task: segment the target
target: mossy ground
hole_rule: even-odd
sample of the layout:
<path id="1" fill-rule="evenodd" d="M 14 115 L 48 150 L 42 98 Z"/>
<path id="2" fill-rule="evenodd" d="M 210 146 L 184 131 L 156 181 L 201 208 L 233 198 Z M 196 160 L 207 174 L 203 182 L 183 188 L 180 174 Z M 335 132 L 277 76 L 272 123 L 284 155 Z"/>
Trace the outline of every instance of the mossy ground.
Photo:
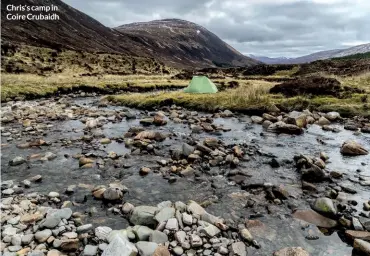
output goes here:
<path id="1" fill-rule="evenodd" d="M 287 98 L 282 95 L 276 94 L 271 94 L 267 91 L 276 83 L 257 80 L 238 80 L 240 86 L 234 89 L 230 89 L 214 94 L 190 94 L 178 91 L 174 92 L 140 93 L 136 93 L 121 95 L 115 95 L 107 97 L 107 100 L 133 107 L 146 108 L 150 108 L 161 105 L 175 104 L 191 108 L 202 110 L 211 111 L 222 108 L 225 108 L 236 111 L 252 111 L 258 109 L 268 109 L 269 106 L 276 105 L 285 110 L 301 110 L 306 108 L 325 112 L 330 111 L 338 111 L 344 116 L 352 116 L 357 115 L 366 116 L 370 116 L 370 108 L 368 103 L 370 100 L 369 94 L 370 90 L 370 73 L 355 77 L 340 78 L 343 86 L 357 87 L 365 90 L 365 93 L 359 93 L 348 95 L 341 99 L 329 96 L 302 96 Z"/>
<path id="2" fill-rule="evenodd" d="M 370 98 L 370 73 L 354 76 L 335 76 L 344 86 L 357 87 L 365 90 L 364 94 L 352 94 L 340 99 L 333 97 L 320 96 L 312 97 L 310 95 L 288 98 L 281 95 L 274 95 L 269 93 L 269 89 L 275 85 L 279 79 L 292 79 L 300 67 L 296 66 L 290 70 L 283 70 L 269 76 L 235 76 L 222 79 L 212 79 L 216 83 L 223 83 L 227 86 L 229 81 L 236 81 L 240 84 L 237 88 L 227 89 L 216 94 L 191 94 L 183 93 L 180 89 L 186 87 L 190 81 L 186 80 L 171 79 L 171 75 L 178 71 L 163 66 L 153 60 L 119 55 L 64 51 L 58 52 L 49 49 L 26 46 L 15 49 L 9 49 L 3 53 L 2 71 L 12 68 L 21 72 L 18 74 L 2 72 L 1 101 L 17 98 L 34 98 L 53 95 L 59 91 L 87 90 L 108 94 L 114 94 L 121 90 L 126 94 L 109 96 L 107 99 L 115 102 L 134 107 L 150 108 L 161 105 L 175 104 L 195 109 L 210 111 L 222 108 L 238 111 L 245 111 L 258 109 L 262 110 L 271 105 L 276 105 L 286 110 L 296 110 L 308 108 L 324 111 L 337 111 L 344 115 L 357 115 L 370 116 L 369 104 Z M 153 91 L 145 93 L 126 93 L 133 91 Z M 177 91 L 168 91 L 167 89 L 178 89 Z M 134 66 L 136 74 L 132 74 Z"/>

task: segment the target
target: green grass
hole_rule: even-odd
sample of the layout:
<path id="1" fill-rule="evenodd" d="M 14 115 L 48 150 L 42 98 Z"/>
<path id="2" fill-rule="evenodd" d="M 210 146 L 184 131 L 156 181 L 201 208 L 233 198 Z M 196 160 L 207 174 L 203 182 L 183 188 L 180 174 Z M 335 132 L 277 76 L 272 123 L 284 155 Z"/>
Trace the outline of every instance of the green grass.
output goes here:
<path id="1" fill-rule="evenodd" d="M 108 96 L 106 99 L 109 101 L 113 101 L 119 103 L 129 106 L 143 108 L 150 108 L 161 105 L 174 104 L 190 108 L 202 110 L 211 111 L 221 108 L 226 108 L 233 110 L 241 111 L 251 109 L 259 109 L 269 105 L 268 91 L 274 84 L 269 82 L 261 81 L 238 81 L 240 85 L 238 88 L 230 89 L 213 94 L 193 94 L 185 93 L 181 91 L 171 92 L 143 93 L 135 93 L 129 94 Z"/>
<path id="2" fill-rule="evenodd" d="M 249 112 L 258 110 L 263 111 L 267 109 L 272 105 L 276 105 L 283 110 L 287 111 L 308 109 L 326 112 L 331 111 L 337 111 L 344 116 L 352 116 L 357 115 L 366 116 L 370 116 L 370 109 L 368 103 L 369 99 L 370 83 L 367 83 L 369 75 L 361 75 L 363 76 L 342 79 L 343 85 L 350 86 L 356 86 L 365 90 L 365 93 L 348 95 L 345 99 L 341 99 L 329 96 L 302 96 L 287 98 L 282 95 L 275 95 L 267 93 L 275 83 L 257 80 L 238 80 L 240 87 L 234 89 L 230 89 L 214 94 L 190 94 L 182 92 L 133 93 L 129 94 L 107 96 L 105 100 L 132 107 L 145 108 L 151 108 L 163 105 L 169 105 L 174 104 L 185 107 L 199 110 L 212 111 L 222 108 L 226 108 L 234 111 Z"/>
<path id="3" fill-rule="evenodd" d="M 116 75 L 90 76 L 75 76 L 72 71 L 63 73 L 46 76 L 42 76 L 31 74 L 2 74 L 1 100 L 6 100 L 10 98 L 21 97 L 43 97 L 55 93 L 59 90 L 77 89 L 90 88 L 93 90 L 102 91 L 108 94 L 118 90 L 138 89 L 140 92 L 140 88 L 167 89 L 175 87 L 182 88 L 186 87 L 189 81 L 177 80 L 173 80 L 168 76 L 161 76 L 155 75 L 151 76 L 137 75 L 120 76 Z"/>

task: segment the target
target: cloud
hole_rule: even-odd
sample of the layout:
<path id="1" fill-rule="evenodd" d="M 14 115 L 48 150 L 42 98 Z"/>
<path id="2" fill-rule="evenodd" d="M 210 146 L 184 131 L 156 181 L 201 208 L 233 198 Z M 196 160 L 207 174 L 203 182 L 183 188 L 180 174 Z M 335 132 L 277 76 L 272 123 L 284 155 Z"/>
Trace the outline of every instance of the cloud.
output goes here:
<path id="1" fill-rule="evenodd" d="M 244 54 L 264 55 L 272 57 L 282 56 L 291 57 L 299 56 L 323 50 L 351 47 L 355 42 L 370 42 L 370 24 L 369 20 L 370 14 L 370 1 L 366 0 L 237 0 L 153 0 L 91 0 L 87 1 L 73 0 L 63 0 L 68 4 L 91 16 L 107 26 L 114 27 L 127 23 L 167 18 L 178 18 L 188 20 L 200 24 L 214 33 Z"/>

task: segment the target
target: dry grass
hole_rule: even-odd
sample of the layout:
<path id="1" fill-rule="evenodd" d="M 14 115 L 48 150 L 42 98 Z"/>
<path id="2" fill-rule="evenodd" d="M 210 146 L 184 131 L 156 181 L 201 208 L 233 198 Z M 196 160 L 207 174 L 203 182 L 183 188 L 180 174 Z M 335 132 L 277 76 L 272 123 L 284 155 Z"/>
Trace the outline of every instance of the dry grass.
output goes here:
<path id="1" fill-rule="evenodd" d="M 230 89 L 214 94 L 191 94 L 180 91 L 172 92 L 144 93 L 136 93 L 112 96 L 107 97 L 106 99 L 120 103 L 129 106 L 144 108 L 149 108 L 161 105 L 174 104 L 196 109 L 207 110 L 214 110 L 220 108 L 227 108 L 233 110 L 242 110 L 260 108 L 260 107 L 269 105 L 269 100 L 268 91 L 274 84 L 269 82 L 261 81 L 243 81 L 239 80 L 240 87 L 234 89 Z"/>

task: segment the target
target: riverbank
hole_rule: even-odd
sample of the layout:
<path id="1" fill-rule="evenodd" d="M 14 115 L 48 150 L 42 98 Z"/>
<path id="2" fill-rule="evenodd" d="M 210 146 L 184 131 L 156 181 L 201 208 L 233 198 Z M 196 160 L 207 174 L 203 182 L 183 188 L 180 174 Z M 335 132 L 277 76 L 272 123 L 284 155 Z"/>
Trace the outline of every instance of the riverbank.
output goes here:
<path id="1" fill-rule="evenodd" d="M 323 252 L 343 256 L 350 255 L 355 239 L 367 240 L 369 215 L 368 204 L 370 158 L 365 154 L 369 148 L 369 120 L 364 118 L 343 118 L 337 113 L 304 112 L 278 113 L 270 111 L 258 116 L 250 116 L 225 110 L 212 114 L 187 109 L 173 105 L 147 111 L 105 104 L 97 97 L 83 98 L 78 93 L 63 97 L 31 101 L 9 102 L 2 105 L 2 203 L 18 204 L 19 200 L 31 200 L 28 195 L 34 193 L 39 195 L 33 203 L 44 207 L 65 208 L 81 213 L 82 223 L 76 223 L 77 214 L 67 221 L 78 238 L 73 243 L 73 253 L 55 245 L 51 240 L 64 240 L 64 231 L 39 246 L 39 241 L 30 246 L 21 243 L 21 250 L 27 247 L 49 253 L 54 250 L 71 255 L 92 249 L 95 255 L 101 255 L 104 247 L 111 243 L 96 238 L 96 228 L 103 226 L 129 234 L 126 246 L 134 245 L 137 250 L 144 244 L 152 249 L 162 243 L 152 244 L 149 237 L 158 227 L 154 223 L 138 224 L 133 216 L 143 207 L 153 207 L 153 217 L 164 207 L 171 215 L 175 209 L 175 217 L 169 223 L 179 225 L 178 231 L 167 228 L 168 218 L 163 229 L 156 230 L 167 235 L 170 241 L 163 243 L 173 256 L 180 252 L 203 255 L 220 253 L 217 241 L 229 252 L 235 249 L 234 243 L 238 243 L 242 255 L 272 255 L 285 248 L 300 247 L 311 255 L 318 255 Z M 228 227 L 225 231 L 214 222 L 204 225 L 217 232 L 212 238 L 202 232 L 204 217 L 192 217 L 198 221 L 181 229 L 176 213 L 180 201 L 189 206 L 188 200 L 194 201 L 209 213 Z M 40 227 L 47 215 L 43 215 L 41 219 L 25 229 L 16 230 L 16 235 L 30 228 L 32 234 L 54 228 Z M 147 236 L 139 238 L 135 235 L 135 225 L 143 226 Z M 7 238 L 1 248 L 17 246 L 17 240 Z M 181 244 L 173 234 L 185 231 L 185 242 Z M 4 221 L 18 217 L 11 207 Z M 78 228 L 89 224 L 89 229 L 80 233 Z M 349 140 L 358 142 L 353 148 L 351 144 L 342 144 Z M 201 238 L 202 246 L 196 246 L 197 236 Z M 9 229 L 19 225 L 10 220 Z M 348 155 L 350 148 L 358 156 Z M 145 214 L 145 220 L 154 221 Z M 39 230 L 33 230 L 33 226 L 39 226 Z M 329 207 L 320 208 L 321 203 Z"/>

